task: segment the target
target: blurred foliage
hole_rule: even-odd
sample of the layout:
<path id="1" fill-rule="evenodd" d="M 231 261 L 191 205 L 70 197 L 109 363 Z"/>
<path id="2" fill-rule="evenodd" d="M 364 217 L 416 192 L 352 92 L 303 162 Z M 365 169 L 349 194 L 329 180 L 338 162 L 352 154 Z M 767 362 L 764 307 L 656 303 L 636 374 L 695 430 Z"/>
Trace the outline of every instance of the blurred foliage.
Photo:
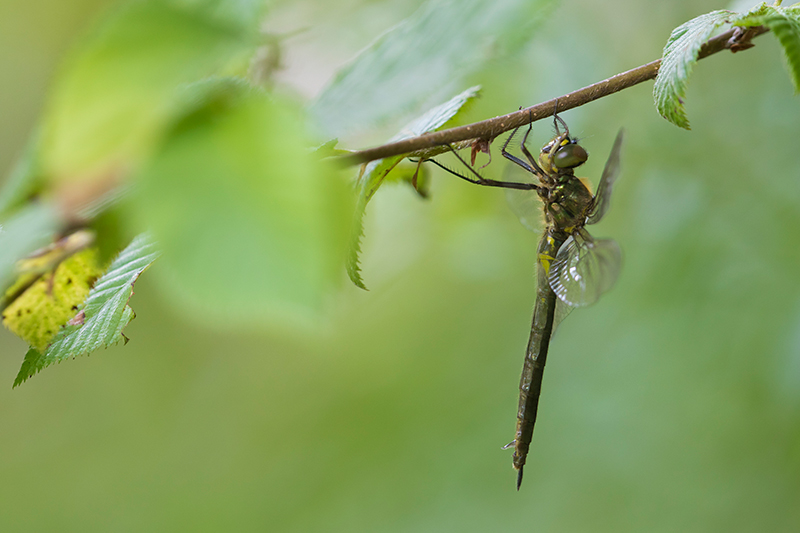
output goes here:
<path id="1" fill-rule="evenodd" d="M 225 38 L 199 52 L 208 63 L 142 27 L 141 39 L 153 38 L 153 79 L 140 83 L 156 105 L 143 108 L 136 87 L 114 82 L 119 97 L 103 99 L 109 120 L 75 89 L 68 106 L 57 97 L 85 48 L 105 35 L 95 28 L 65 58 L 63 52 L 94 19 L 112 21 L 157 4 L 141 1 L 100 16 L 100 2 L 11 1 L 0 6 L 0 58 L 9 87 L 0 86 L 1 158 L 9 171 L 44 106 L 44 139 L 24 183 L 55 184 L 49 198 L 121 175 L 133 189 L 105 211 L 97 240 L 123 242 L 151 225 L 164 254 L 137 283 L 133 302 L 139 318 L 125 330 L 131 342 L 95 357 L 52 368 L 19 388 L 0 387 L 1 448 L 0 531 L 481 531 L 516 528 L 550 531 L 727 530 L 795 531 L 800 523 L 800 355 L 800 189 L 794 140 L 800 136 L 799 105 L 781 64 L 781 45 L 764 35 L 745 54 L 718 54 L 696 67 L 686 96 L 694 130 L 678 130 L 658 117 L 646 83 L 563 115 L 591 154 L 584 173 L 595 181 L 620 125 L 630 133 L 612 207 L 595 234 L 617 239 L 626 259 L 618 285 L 594 307 L 571 314 L 553 343 L 524 489 L 516 494 L 509 453 L 499 450 L 513 435 L 518 380 L 533 302 L 536 240 L 511 215 L 500 191 L 489 191 L 436 172 L 431 177 L 432 202 L 422 202 L 410 187 L 384 187 L 370 202 L 362 257 L 371 292 L 334 284 L 335 240 L 344 246 L 348 219 L 339 173 L 297 153 L 328 139 L 305 129 L 299 98 L 370 42 L 376 35 L 410 16 L 415 5 L 404 2 L 273 2 L 265 22 L 282 33 L 311 28 L 283 41 L 285 70 L 275 72 L 271 93 L 220 78 L 244 71 L 245 48 Z M 581 2 L 561 6 L 532 34 L 521 32 L 505 52 L 492 46 L 495 36 L 438 20 L 436 38 L 461 42 L 478 39 L 490 53 L 475 62 L 468 47 L 443 79 L 461 80 L 434 103 L 479 82 L 484 94 L 459 120 L 467 123 L 539 102 L 655 59 L 673 28 L 719 4 L 687 2 Z M 45 243 L 60 228 L 51 202 L 18 208 L 4 219 L 0 275 L 20 257 Z M 179 33 L 207 44 L 250 4 L 176 1 L 161 5 L 194 29 Z M 273 273 L 287 276 L 286 292 L 306 282 L 327 288 L 321 302 L 301 290 L 292 294 L 317 320 L 274 320 L 275 310 L 253 300 L 283 292 Z M 399 102 L 372 88 L 392 133 L 427 106 Z M 0 375 L 16 376 L 24 343 L 6 331 L 0 333 Z M 85 104 L 87 123 L 74 108 L 75 136 L 49 113 Z M 265 261 L 274 250 L 298 261 L 323 261 L 291 271 Z M 484 170 L 488 177 L 502 177 L 507 167 L 498 158 Z M 490 2 L 464 7 L 493 21 Z M 108 128 L 107 137 L 85 133 L 89 120 Z M 535 125 L 535 142 L 549 139 L 548 125 Z M 169 87 L 154 79 L 172 68 Z M 288 234 L 313 250 L 289 247 Z M 45 104 L 43 87 L 52 75 L 51 96 Z M 65 149 L 84 135 L 90 145 Z M 340 144 L 350 148 L 353 134 L 341 135 Z M 86 67 L 87 80 L 104 71 Z M 186 72 L 173 58 L 188 57 Z M 213 10 L 233 6 L 222 18 Z"/>
<path id="2" fill-rule="evenodd" d="M 363 221 L 367 204 L 383 183 L 387 176 L 404 158 L 403 156 L 393 156 L 370 162 L 363 167 L 358 179 L 358 194 L 353 226 L 350 239 L 350 248 L 346 264 L 348 274 L 352 282 L 361 289 L 366 289 L 361 277 L 359 264 L 361 248 L 361 240 L 363 236 Z M 461 111 L 464 106 L 479 95 L 480 88 L 476 86 L 468 89 L 455 96 L 446 102 L 431 109 L 402 128 L 400 132 L 386 142 L 395 142 L 424 134 L 444 127 Z M 427 153 L 423 155 L 437 155 Z"/>
<path id="3" fill-rule="evenodd" d="M 507 54 L 529 38 L 532 31 L 544 20 L 556 3 L 552 0 L 503 0 L 489 4 L 483 0 L 429 0 L 412 15 L 374 41 L 351 62 L 339 71 L 331 82 L 312 104 L 310 110 L 322 130 L 330 136 L 351 135 L 354 129 L 364 130 L 397 118 L 397 111 L 408 113 L 420 108 L 426 109 L 461 91 L 466 77 L 472 72 L 479 70 L 490 60 Z"/>
<path id="4" fill-rule="evenodd" d="M 213 74 L 242 72 L 237 62 L 245 66 L 257 43 L 257 29 L 263 2 L 259 0 L 213 1 L 145 0 L 137 2 L 124 2 L 108 19 L 85 38 L 63 65 L 46 114 L 42 144 L 43 171 L 52 180 L 80 181 L 120 165 L 131 165 L 151 146 L 181 102 L 177 97 L 183 84 Z M 249 9 L 224 8 L 245 4 Z"/>
<path id="5" fill-rule="evenodd" d="M 256 326 L 275 320 L 300 319 L 322 311 L 332 287 L 339 285 L 345 255 L 348 223 L 353 212 L 346 184 L 332 167 L 312 157 L 308 143 L 303 143 L 303 117 L 289 104 L 236 85 L 224 85 L 205 102 L 174 125 L 165 142 L 139 176 L 140 186 L 130 206 L 135 219 L 150 227 L 157 242 L 165 250 L 162 269 L 181 306 L 190 306 L 200 320 L 216 321 L 218 326 Z"/>
<path id="6" fill-rule="evenodd" d="M 54 207 L 46 203 L 34 203 L 21 210 L 12 217 L 6 220 L 4 225 L 0 226 L 0 248 L 3 252 L 0 256 L 0 285 L 4 290 L 12 284 L 16 273 L 17 261 L 38 249 L 50 244 L 59 224 Z"/>
<path id="7" fill-rule="evenodd" d="M 58 74 L 40 129 L 12 176 L 0 207 L 11 214 L 33 196 L 50 197 L 58 221 L 50 231 L 57 233 L 77 224 L 93 224 L 95 216 L 109 210 L 123 212 L 124 226 L 111 229 L 128 235 L 149 229 L 163 248 L 166 285 L 189 317 L 222 325 L 258 326 L 277 317 L 288 322 L 315 320 L 340 280 L 351 207 L 344 180 L 331 166 L 321 163 L 309 150 L 310 138 L 297 102 L 262 90 L 243 79 L 260 39 L 259 26 L 265 3 L 260 0 L 209 2 L 149 1 L 120 3 L 69 55 Z M 64 309 L 78 314 L 81 301 L 70 298 L 58 303 L 59 294 L 40 290 L 37 285 L 10 304 L 15 309 Z M 72 317 L 60 312 L 47 317 L 39 327 L 13 328 L 17 332 L 39 330 L 48 332 L 48 337 L 23 335 L 41 353 L 55 334 Z M 27 234 L 10 232 L 0 243 L 0 256 L 8 258 L 0 267 L 0 279 L 9 278 L 17 250 L 30 251 L 14 240 Z M 89 352 L 106 343 L 81 344 L 81 336 L 59 359 Z M 101 248 L 124 239 L 105 231 L 97 231 Z M 52 305 L 31 304 L 34 292 L 54 301 Z M 108 338 L 120 338 L 114 326 Z"/>

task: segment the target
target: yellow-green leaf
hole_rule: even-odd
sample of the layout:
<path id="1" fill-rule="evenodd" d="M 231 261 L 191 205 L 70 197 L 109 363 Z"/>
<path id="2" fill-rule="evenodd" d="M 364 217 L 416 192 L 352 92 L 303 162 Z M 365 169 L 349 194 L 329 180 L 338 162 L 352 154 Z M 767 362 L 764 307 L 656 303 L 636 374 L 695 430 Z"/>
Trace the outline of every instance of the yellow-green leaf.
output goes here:
<path id="1" fill-rule="evenodd" d="M 88 295 L 92 286 L 102 271 L 97 262 L 97 252 L 93 249 L 86 249 L 72 255 L 58 264 L 55 269 L 42 274 L 32 273 L 23 275 L 18 283 L 30 284 L 26 290 L 9 303 L 2 314 L 3 323 L 11 331 L 38 350 L 45 350 L 61 327 L 77 314 L 78 308 L 84 301 Z M 7 291 L 12 292 L 17 290 L 16 284 Z M 35 276 L 36 280 L 31 283 L 30 276 Z"/>
<path id="2" fill-rule="evenodd" d="M 117 256 L 108 269 L 83 298 L 86 302 L 72 310 L 69 318 L 63 322 L 56 336 L 48 346 L 34 345 L 28 352 L 14 383 L 15 387 L 47 366 L 65 359 L 87 354 L 100 348 L 109 346 L 124 339 L 122 332 L 135 315 L 128 302 L 133 292 L 133 285 L 140 275 L 159 256 L 155 245 L 149 237 L 143 234 L 135 238 L 128 247 Z"/>
<path id="3" fill-rule="evenodd" d="M 183 86 L 210 76 L 230 73 L 234 63 L 245 62 L 257 45 L 259 19 L 265 2 L 254 0 L 235 2 L 142 0 L 135 2 L 127 2 L 92 32 L 69 57 L 56 81 L 45 117 L 42 141 L 42 170 L 51 180 L 74 181 L 127 170 L 149 152 L 181 102 Z"/>

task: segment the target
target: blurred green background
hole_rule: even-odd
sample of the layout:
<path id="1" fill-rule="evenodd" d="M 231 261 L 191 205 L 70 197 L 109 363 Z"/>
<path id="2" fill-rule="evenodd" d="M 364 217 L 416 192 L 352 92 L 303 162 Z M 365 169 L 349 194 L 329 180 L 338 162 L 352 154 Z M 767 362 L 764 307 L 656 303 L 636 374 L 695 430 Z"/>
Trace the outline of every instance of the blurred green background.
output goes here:
<path id="1" fill-rule="evenodd" d="M 551 350 L 537 427 L 522 490 L 516 493 L 509 451 L 500 450 L 513 436 L 518 384 L 534 295 L 535 235 L 525 230 L 508 209 L 502 192 L 471 186 L 446 175 L 434 175 L 431 201 L 422 201 L 407 187 L 384 187 L 368 207 L 362 268 L 369 293 L 344 283 L 315 332 L 286 324 L 232 331 L 192 322 L 168 296 L 155 266 L 137 283 L 132 305 L 139 316 L 126 331 L 132 341 L 46 370 L 19 388 L 10 388 L 27 346 L 4 330 L 0 333 L 0 451 L 0 531 L 488 531 L 800 531 L 800 188 L 797 143 L 800 138 L 800 109 L 774 39 L 767 34 L 744 54 L 718 54 L 697 65 L 686 96 L 692 131 L 683 131 L 660 118 L 653 107 L 649 82 L 562 115 L 592 155 L 582 172 L 596 182 L 618 127 L 628 130 L 622 171 L 611 210 L 593 234 L 618 240 L 626 262 L 617 286 L 592 308 L 576 311 L 562 324 Z M 461 121 L 479 120 L 551 98 L 657 58 L 672 28 L 703 12 L 726 7 L 712 2 L 580 2 L 561 4 L 525 45 L 471 74 L 463 88 L 479 82 L 485 91 Z M 10 170 L 37 121 L 60 58 L 111 2 L 105 0 L 5 0 L 0 8 L 0 169 Z M 286 41 L 279 89 L 309 98 L 317 94 L 336 69 L 381 33 L 412 13 L 421 2 L 313 1 L 273 2 L 266 27 L 279 31 L 310 28 Z M 403 122 L 382 136 L 342 139 L 348 149 L 378 144 Z M 536 124 L 533 147 L 548 139 L 550 124 Z M 491 172 L 502 173 L 506 164 L 496 155 Z"/>

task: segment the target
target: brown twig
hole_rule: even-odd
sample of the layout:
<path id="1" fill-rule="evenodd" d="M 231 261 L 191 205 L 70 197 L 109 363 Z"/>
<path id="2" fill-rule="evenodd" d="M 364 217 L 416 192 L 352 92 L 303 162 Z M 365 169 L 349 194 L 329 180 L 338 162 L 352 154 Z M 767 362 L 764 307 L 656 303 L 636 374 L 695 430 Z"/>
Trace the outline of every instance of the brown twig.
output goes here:
<path id="1" fill-rule="evenodd" d="M 556 99 L 558 103 L 558 111 L 562 112 L 585 104 L 656 77 L 661 63 L 659 59 L 554 99 L 501 116 L 462 126 L 434 132 L 392 143 L 351 153 L 342 157 L 338 160 L 345 165 L 355 165 L 387 157 L 401 155 L 445 145 L 474 139 L 491 140 L 503 133 L 553 115 Z M 759 27 L 743 32 L 736 27 L 709 40 L 703 45 L 699 53 L 698 60 L 726 49 L 730 49 L 735 52 L 746 49 L 750 39 L 767 32 L 767 28 Z"/>

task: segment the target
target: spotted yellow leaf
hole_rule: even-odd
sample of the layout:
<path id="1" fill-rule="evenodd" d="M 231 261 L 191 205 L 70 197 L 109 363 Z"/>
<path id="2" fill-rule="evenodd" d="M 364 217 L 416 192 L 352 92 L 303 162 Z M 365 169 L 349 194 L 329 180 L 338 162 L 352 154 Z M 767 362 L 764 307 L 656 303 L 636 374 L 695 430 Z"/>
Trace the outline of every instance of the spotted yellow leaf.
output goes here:
<path id="1" fill-rule="evenodd" d="M 92 286 L 103 271 L 97 263 L 97 250 L 90 248 L 79 251 L 61 260 L 48 271 L 41 272 L 37 271 L 23 273 L 15 284 L 6 291 L 6 300 L 10 301 L 2 313 L 3 324 L 11 331 L 38 350 L 45 350 L 60 328 L 76 316 L 79 307 L 87 297 Z"/>

